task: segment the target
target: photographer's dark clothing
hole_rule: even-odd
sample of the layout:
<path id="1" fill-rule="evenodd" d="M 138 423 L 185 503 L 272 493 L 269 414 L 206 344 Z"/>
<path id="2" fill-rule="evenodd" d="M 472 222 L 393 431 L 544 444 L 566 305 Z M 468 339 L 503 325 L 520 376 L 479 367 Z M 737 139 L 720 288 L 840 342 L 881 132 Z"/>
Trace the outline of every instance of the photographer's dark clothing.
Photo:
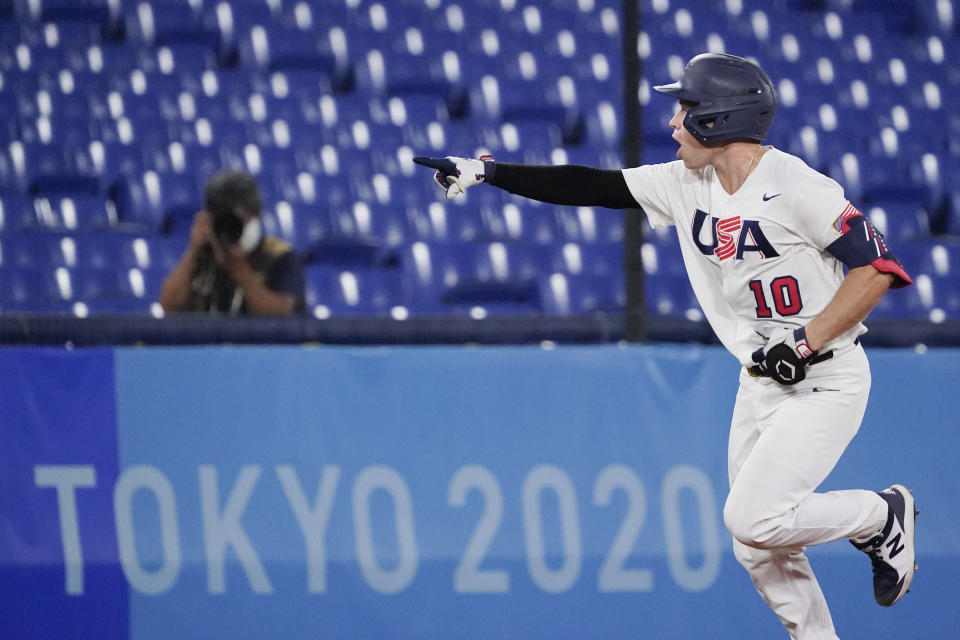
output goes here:
<path id="1" fill-rule="evenodd" d="M 267 236 L 248 256 L 251 267 L 270 290 L 291 295 L 295 300 L 294 313 L 305 313 L 305 288 L 302 264 L 290 245 L 282 240 Z M 216 265 L 212 251 L 202 252 L 190 282 L 190 298 L 184 310 L 203 312 L 214 312 L 228 314 L 244 314 L 248 313 L 242 289 L 237 287 L 226 271 Z"/>

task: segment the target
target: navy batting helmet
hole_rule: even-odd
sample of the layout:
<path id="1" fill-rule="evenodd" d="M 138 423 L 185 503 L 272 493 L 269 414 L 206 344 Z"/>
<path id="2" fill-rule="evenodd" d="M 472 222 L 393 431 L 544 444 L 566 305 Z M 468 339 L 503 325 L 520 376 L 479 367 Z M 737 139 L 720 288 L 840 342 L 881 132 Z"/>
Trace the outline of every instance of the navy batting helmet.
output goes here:
<path id="1" fill-rule="evenodd" d="M 707 53 L 696 56 L 689 61 L 678 81 L 671 84 L 655 86 L 654 90 L 679 100 L 692 103 L 683 122 L 685 128 L 702 143 L 710 143 L 741 139 L 763 142 L 770 128 L 778 103 L 775 89 L 769 75 L 756 63 L 734 55 Z"/>

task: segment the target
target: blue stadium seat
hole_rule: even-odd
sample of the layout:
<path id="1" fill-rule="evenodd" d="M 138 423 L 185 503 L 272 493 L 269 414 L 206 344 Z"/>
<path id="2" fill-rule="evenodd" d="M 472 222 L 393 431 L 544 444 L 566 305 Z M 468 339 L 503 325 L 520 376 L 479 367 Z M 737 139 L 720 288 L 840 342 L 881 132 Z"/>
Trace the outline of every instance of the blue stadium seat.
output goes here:
<path id="1" fill-rule="evenodd" d="M 388 249 L 378 240 L 374 238 L 332 235 L 317 240 L 311 243 L 303 254 L 303 261 L 309 264 L 328 265 L 346 269 L 382 268 L 390 266 L 395 260 Z"/>
<path id="2" fill-rule="evenodd" d="M 74 233 L 61 239 L 60 250 L 68 260 L 64 266 L 100 270 L 117 269 L 124 270 L 135 268 L 143 270 L 154 268 L 168 269 L 176 263 L 166 258 L 161 259 L 160 242 L 153 234 L 131 234 L 115 230 Z M 184 250 L 186 246 L 179 246 L 178 254 Z"/>
<path id="3" fill-rule="evenodd" d="M 502 147 L 499 131 L 499 127 L 488 122 L 479 122 L 472 120 L 451 121 L 445 124 L 443 128 L 446 153 L 450 155 L 475 158 L 481 155 L 491 153 L 497 157 Z"/>
<path id="4" fill-rule="evenodd" d="M 235 119 L 266 126 L 278 120 L 288 122 L 293 131 L 311 124 L 305 115 L 313 103 L 302 96 L 287 94 L 281 89 L 278 96 L 272 93 L 255 91 L 245 96 L 232 96 L 229 100 L 224 97 L 207 98 L 200 113 L 211 114 L 214 105 L 219 104 L 226 108 L 224 115 Z"/>
<path id="5" fill-rule="evenodd" d="M 330 51 L 325 51 L 324 41 L 313 31 L 277 25 L 254 26 L 242 39 L 239 46 L 240 62 L 242 66 L 268 73 L 283 72 L 293 93 L 305 93 L 311 96 L 317 96 L 349 89 L 352 81 L 352 71 Z"/>
<path id="6" fill-rule="evenodd" d="M 960 319 L 960 285 L 958 285 L 958 279 L 954 276 L 946 276 L 930 275 L 932 285 L 935 308 L 940 310 L 944 313 L 943 320 L 951 320 L 955 321 Z"/>
<path id="7" fill-rule="evenodd" d="M 127 177 L 120 182 L 117 190 L 116 203 L 119 223 L 152 231 L 166 231 L 176 233 L 187 233 L 192 223 L 193 216 L 202 206 L 202 193 L 200 183 L 210 177 L 175 173 L 163 173 L 149 170 L 141 174 Z"/>
<path id="8" fill-rule="evenodd" d="M 127 275 L 127 270 L 112 268 L 83 268 L 77 267 L 68 270 L 70 299 L 84 301 L 89 300 L 112 299 L 122 299 L 131 297 Z"/>
<path id="9" fill-rule="evenodd" d="M 551 244 L 560 240 L 561 236 L 555 207 L 518 199 L 503 200 L 499 198 L 480 202 L 479 206 L 483 233 L 478 239 L 489 241 L 494 241 Z"/>
<path id="10" fill-rule="evenodd" d="M 127 4 L 125 13 L 127 37 L 133 41 L 156 47 L 184 44 L 204 45 L 214 52 L 219 42 L 219 33 L 216 23 L 206 16 L 194 10 L 190 3 L 168 2 L 152 2 L 145 0 Z"/>
<path id="11" fill-rule="evenodd" d="M 9 232 L 34 225 L 36 221 L 36 215 L 33 198 L 27 195 L 15 192 L 8 192 L 0 191 L 0 232 Z"/>
<path id="12" fill-rule="evenodd" d="M 35 118 L 20 118 L 19 123 L 19 140 L 28 145 L 55 145 L 68 149 L 83 148 L 92 140 L 99 137 L 99 131 L 98 122 L 94 121 L 88 116 L 49 116 L 45 115 Z"/>
<path id="13" fill-rule="evenodd" d="M 467 95 L 456 77 L 451 77 L 448 71 L 448 66 L 442 57 L 404 53 L 384 53 L 377 48 L 366 52 L 357 63 L 357 88 L 370 95 L 393 96 L 421 96 L 433 98 L 437 106 L 441 106 L 456 117 L 463 115 L 467 108 Z"/>
<path id="14" fill-rule="evenodd" d="M 909 274 L 914 278 L 921 274 L 936 273 L 938 268 L 949 270 L 949 261 L 947 260 L 945 265 L 939 265 L 935 262 L 933 254 L 934 244 L 923 240 L 916 242 L 904 242 L 891 247 L 893 252 Z"/>
<path id="15" fill-rule="evenodd" d="M 537 279 L 541 274 L 550 272 L 552 264 L 551 247 L 526 243 L 469 243 L 447 244 L 417 242 L 406 247 L 401 256 L 401 268 L 414 301 L 413 307 L 432 308 L 439 304 L 462 310 L 478 306 L 498 312 L 510 313 L 536 309 Z"/>
<path id="16" fill-rule="evenodd" d="M 212 164 L 213 157 L 204 175 L 209 175 L 227 165 L 233 166 L 244 170 L 252 175 L 262 184 L 276 183 L 281 180 L 294 176 L 305 167 L 299 167 L 297 161 L 297 154 L 291 149 L 284 149 L 248 143 L 241 148 L 224 148 L 222 156 L 223 160 L 219 166 Z"/>
<path id="17" fill-rule="evenodd" d="M 84 303 L 99 312 L 147 312 L 158 297 L 165 274 L 159 270 L 142 270 L 138 268 L 117 268 L 74 268 L 69 270 L 70 299 Z"/>
<path id="18" fill-rule="evenodd" d="M 624 237 L 624 216 L 622 212 L 590 207 L 558 207 L 556 211 L 563 240 L 575 242 L 581 244 L 588 243 L 613 243 L 622 242 Z"/>
<path id="19" fill-rule="evenodd" d="M 540 278 L 539 285 L 539 302 L 544 313 L 551 315 L 567 315 L 602 312 L 612 314 L 622 313 L 626 303 L 625 287 L 622 275 L 599 276 L 581 275 L 576 276 L 557 272 Z"/>
<path id="20" fill-rule="evenodd" d="M 252 93 L 264 92 L 269 88 L 268 78 L 264 78 L 257 74 L 251 74 L 248 69 L 240 67 L 233 68 L 219 68 L 205 71 L 199 75 L 199 87 L 191 87 L 189 82 L 184 82 L 184 89 L 191 90 L 194 94 L 214 98 L 247 100 Z"/>
<path id="21" fill-rule="evenodd" d="M 63 237 L 57 234 L 49 233 L 19 232 L 0 235 L 0 267 L 18 269 L 44 269 L 67 266 L 66 257 L 60 246 L 60 242 Z"/>
<path id="22" fill-rule="evenodd" d="M 63 294 L 66 274 L 66 269 L 32 268 L 3 267 L 0 271 L 0 310 L 4 309 L 19 310 L 43 310 L 66 299 Z"/>
<path id="23" fill-rule="evenodd" d="M 141 174 L 148 166 L 146 151 L 142 146 L 117 142 L 105 142 L 96 140 L 91 142 L 88 148 L 94 172 L 100 177 L 102 187 L 105 193 L 111 193 L 116 184 L 126 176 Z"/>
<path id="24" fill-rule="evenodd" d="M 308 312 L 319 318 L 344 315 L 368 315 L 381 316 L 396 315 L 399 307 L 406 309 L 407 301 L 403 287 L 401 274 L 395 270 L 373 269 L 343 269 L 323 265 L 309 267 L 305 270 L 306 288 L 306 301 Z"/>
<path id="25" fill-rule="evenodd" d="M 57 90 L 41 90 L 33 97 L 32 104 L 26 103 L 34 109 L 25 109 L 21 110 L 21 116 L 32 118 L 40 116 L 46 116 L 52 120 L 63 119 L 68 122 L 81 122 L 85 120 L 92 120 L 98 117 L 103 117 L 107 114 L 95 114 L 95 98 L 89 93 L 90 89 L 86 87 L 75 87 L 68 93 Z"/>
<path id="26" fill-rule="evenodd" d="M 180 91 L 179 85 L 171 90 L 166 90 L 159 88 L 150 88 L 139 94 L 131 91 L 119 92 L 113 92 L 109 97 L 109 103 L 111 110 L 111 115 L 115 120 L 125 117 L 129 119 L 134 123 L 142 123 L 146 126 L 155 126 L 158 121 L 170 121 L 178 119 L 177 98 Z"/>
<path id="27" fill-rule="evenodd" d="M 229 148 L 235 150 L 242 149 L 249 141 L 249 133 L 246 127 L 230 118 L 221 118 L 221 119 L 201 117 L 191 122 L 177 122 L 170 127 L 171 135 L 170 142 L 177 141 L 187 144 L 211 147 Z"/>
<path id="28" fill-rule="evenodd" d="M 648 277 L 645 281 L 645 295 L 647 308 L 650 312 L 661 315 L 685 315 L 691 312 L 702 315 L 700 308 L 688 279 L 685 274 L 676 275 L 663 273 Z"/>
<path id="29" fill-rule="evenodd" d="M 395 263 L 396 258 L 393 252 L 405 241 L 409 233 L 405 218 L 401 215 L 394 215 L 393 209 L 357 201 L 349 206 L 336 207 L 332 209 L 283 201 L 264 214 L 265 229 L 270 233 L 286 239 L 300 252 L 307 263 L 334 265 L 347 268 L 360 267 L 379 267 Z"/>
<path id="30" fill-rule="evenodd" d="M 677 104 L 669 99 L 652 96 L 648 105 L 644 107 L 642 129 L 644 140 L 656 145 L 673 145 L 676 150 L 677 145 L 671 140 L 672 131 L 669 127 L 669 123 L 677 109 Z M 594 134 L 593 138 L 599 137 Z M 618 127 L 622 125 L 617 123 Z"/>
<path id="31" fill-rule="evenodd" d="M 210 176 L 217 171 L 231 164 L 231 159 L 224 149 L 218 146 L 209 146 L 192 143 L 173 142 L 163 147 L 157 147 L 147 150 L 147 161 L 141 165 L 142 169 L 147 167 L 160 173 L 169 173 L 190 174 L 194 176 Z M 125 171 L 121 171 L 121 175 L 128 175 L 136 171 L 136 167 L 131 160 L 129 168 Z M 235 164 L 240 164 L 238 159 Z"/>
<path id="32" fill-rule="evenodd" d="M 945 218 L 943 222 L 944 232 L 960 238 L 960 190 L 950 191 L 947 197 L 945 211 Z"/>
<path id="33" fill-rule="evenodd" d="M 80 317 L 107 315 L 149 315 L 155 317 L 162 317 L 160 306 L 155 297 L 144 296 L 143 298 L 101 299 L 82 301 L 73 304 L 71 308 L 73 315 Z"/>
<path id="34" fill-rule="evenodd" d="M 572 147 L 562 149 L 562 161 L 558 164 L 575 164 L 606 169 L 621 169 L 625 166 L 621 156 L 621 150 L 614 148 L 584 146 Z"/>
<path id="35" fill-rule="evenodd" d="M 554 248 L 554 258 L 553 265 L 555 270 L 574 275 L 609 275 L 623 272 L 623 246 L 621 242 L 591 243 L 581 244 L 574 242 L 567 242 Z"/>
<path id="36" fill-rule="evenodd" d="M 930 283 L 930 275 L 913 273 L 914 285 L 889 292 L 876 305 L 868 318 L 904 319 L 908 318 L 929 319 L 931 313 L 936 307 L 933 293 Z"/>
<path id="37" fill-rule="evenodd" d="M 137 265 L 144 271 L 167 273 L 177 264 L 187 247 L 188 241 L 184 236 L 151 234 L 145 234 L 141 236 L 135 236 L 131 243 Z M 141 240 L 146 246 L 147 261 L 143 261 L 140 245 Z"/>
<path id="38" fill-rule="evenodd" d="M 219 58 L 229 64 L 235 62 L 239 56 L 240 44 L 255 26 L 267 26 L 280 20 L 278 3 L 271 3 L 264 0 L 210 0 L 204 3 L 201 12 L 205 17 L 204 23 L 216 24 L 220 35 Z"/>
<path id="39" fill-rule="evenodd" d="M 36 74 L 55 74 L 62 69 L 74 68 L 79 69 L 84 68 L 85 57 L 79 52 L 59 45 L 49 46 L 42 42 L 28 44 L 21 42 L 18 48 L 17 57 L 20 68 Z"/>
<path id="40" fill-rule="evenodd" d="M 37 228 L 62 231 L 78 231 L 116 227 L 119 222 L 114 205 L 105 197 L 101 195 L 81 192 L 62 192 L 54 196 L 40 197 L 35 200 L 35 220 L 33 225 Z"/>
<path id="41" fill-rule="evenodd" d="M 314 243 L 324 240 L 334 234 L 334 225 L 326 205 L 322 204 L 282 200 L 265 201 L 261 215 L 264 232 L 287 241 L 300 253 L 308 251 Z"/>
<path id="42" fill-rule="evenodd" d="M 929 207 L 933 196 L 930 186 L 926 184 L 918 162 L 913 158 L 901 156 L 878 158 L 866 156 L 860 158 L 860 184 L 863 190 L 864 203 L 900 203 L 922 207 Z"/>
<path id="43" fill-rule="evenodd" d="M 479 84 L 470 89 L 470 111 L 491 122 L 508 122 L 518 126 L 522 123 L 530 126 L 545 127 L 556 127 L 559 137 L 552 134 L 535 136 L 535 139 L 548 139 L 555 146 L 562 144 L 578 144 L 584 137 L 586 124 L 583 115 L 574 107 L 565 106 L 558 95 L 544 94 L 542 83 L 532 80 L 498 78 L 488 76 Z"/>
<path id="44" fill-rule="evenodd" d="M 874 225 L 894 248 L 903 242 L 924 241 L 929 239 L 931 234 L 927 212 L 915 203 L 898 201 L 880 202 L 866 210 L 865 213 Z"/>
<path id="45" fill-rule="evenodd" d="M 499 126 L 500 138 L 506 151 L 515 154 L 527 162 L 532 162 L 532 158 L 537 154 L 547 154 L 554 149 L 565 145 L 563 125 L 552 118 L 543 119 L 526 114 L 514 120 L 506 120 Z"/>
<path id="46" fill-rule="evenodd" d="M 381 205 L 359 201 L 348 207 L 339 207 L 332 210 L 331 214 L 337 234 L 341 236 L 375 240 L 388 249 L 393 249 L 410 240 L 413 235 L 406 213 L 403 209 L 390 205 Z"/>
<path id="47" fill-rule="evenodd" d="M 98 27 L 107 23 L 111 13 L 109 0 L 36 0 L 27 4 L 28 12 L 25 12 L 30 21 L 37 23 L 46 23 L 63 21 L 80 24 L 85 22 Z"/>
<path id="48" fill-rule="evenodd" d="M 285 200 L 291 203 L 295 202 L 322 207 L 337 206 L 354 200 L 351 191 L 344 174 L 338 172 L 330 174 L 319 172 L 303 172 L 294 176 L 274 175 L 274 184 L 270 185 L 271 194 L 263 193 L 266 201 L 276 201 Z M 261 190 L 266 191 L 263 184 Z"/>
<path id="49" fill-rule="evenodd" d="M 439 99 L 445 99 L 452 85 L 444 68 L 442 59 L 435 57 L 405 52 L 390 52 L 375 48 L 365 52 L 356 62 L 357 88 L 372 94 L 421 94 L 432 95 Z"/>
<path id="50" fill-rule="evenodd" d="M 932 275 L 943 276 L 951 276 L 955 277 L 960 270 L 960 242 L 957 242 L 957 238 L 944 238 L 942 242 L 931 243 L 930 252 L 930 262 L 931 268 L 928 272 Z"/>
<path id="51" fill-rule="evenodd" d="M 411 242 L 470 242 L 487 248 L 459 274 L 476 284 L 463 303 L 436 300 L 435 310 L 467 311 L 499 281 L 479 278 L 482 269 L 512 272 L 517 260 L 540 264 L 518 249 L 529 242 L 557 247 L 536 276 L 567 283 L 572 308 L 590 308 L 576 297 L 597 270 L 620 279 L 623 225 L 620 213 L 539 205 L 490 189 L 471 190 L 467 197 L 447 202 L 422 169 L 408 166 L 411 154 L 476 156 L 490 151 L 500 160 L 620 168 L 623 118 L 619 81 L 619 5 L 559 0 L 509 6 L 494 0 L 470 3 L 298 0 L 201 0 L 180 4 L 154 0 L 24 0 L 4 15 L 0 1 L 0 256 L 0 268 L 41 263 L 69 269 L 101 269 L 111 260 L 142 271 L 144 253 L 167 269 L 180 257 L 205 178 L 223 166 L 245 167 L 258 177 L 266 205 L 264 226 L 305 252 L 326 245 L 322 260 L 368 264 Z M 950 197 L 959 173 L 960 121 L 949 110 L 960 98 L 960 85 L 944 53 L 956 48 L 955 22 L 945 26 L 933 0 L 904 9 L 879 0 L 782 0 L 762 6 L 676 0 L 649 4 L 640 50 L 648 85 L 673 80 L 688 57 L 707 48 L 758 57 L 782 89 L 781 111 L 769 141 L 828 172 L 885 232 L 895 252 L 927 278 L 923 294 L 908 293 L 891 313 L 931 314 L 942 307 L 952 249 L 929 245 L 930 230 L 960 234 L 960 196 Z M 644 255 L 656 304 L 674 314 L 694 308 L 682 295 L 671 297 L 656 279 L 683 274 L 672 234 L 649 233 Z M 676 150 L 667 125 L 676 105 L 643 85 L 645 162 L 671 162 Z M 171 231 L 97 241 L 88 228 L 119 223 L 121 229 Z M 545 304 L 534 298 L 487 303 L 490 313 Z M 94 313 L 144 302 L 86 302 Z M 38 220 L 70 234 L 20 230 Z M 72 311 L 67 301 L 57 292 L 48 309 Z M 469 101 L 460 101 L 459 82 L 473 87 Z M 905 39 L 901 31 L 911 24 L 924 29 Z M 77 193 L 83 194 L 62 208 L 63 193 Z M 358 62 L 359 75 L 351 76 L 350 61 Z"/>
<path id="52" fill-rule="evenodd" d="M 21 100 L 21 97 L 16 95 L 11 91 L 0 91 L 0 146 L 5 147 L 11 142 L 19 136 L 19 130 L 17 123 L 21 117 L 28 114 L 22 112 L 21 107 L 21 102 L 25 104 L 28 109 L 33 106 L 29 100 Z"/>
<path id="53" fill-rule="evenodd" d="M 14 178 L 21 192 L 52 194 L 64 192 L 80 192 L 97 193 L 101 186 L 98 177 L 93 172 L 93 164 L 89 158 L 87 149 L 80 147 L 64 147 L 59 144 L 27 143 L 14 142 L 10 147 L 10 155 L 15 171 Z"/>
<path id="54" fill-rule="evenodd" d="M 412 238 L 426 242 L 452 243 L 477 241 L 485 234 L 484 225 L 480 208 L 471 201 L 462 205 L 437 200 L 429 203 L 421 202 L 405 208 L 410 221 Z"/>

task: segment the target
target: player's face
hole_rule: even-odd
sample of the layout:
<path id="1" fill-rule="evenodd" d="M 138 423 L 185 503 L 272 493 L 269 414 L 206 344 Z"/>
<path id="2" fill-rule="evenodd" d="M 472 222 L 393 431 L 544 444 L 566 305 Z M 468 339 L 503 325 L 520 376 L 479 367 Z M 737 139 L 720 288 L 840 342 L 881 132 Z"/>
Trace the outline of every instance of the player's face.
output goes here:
<path id="1" fill-rule="evenodd" d="M 704 145 L 691 135 L 683 125 L 684 120 L 691 105 L 685 102 L 681 101 L 676 112 L 669 122 L 669 126 L 673 129 L 672 137 L 680 146 L 676 154 L 677 158 L 682 160 L 688 169 L 700 169 L 711 163 L 713 153 L 712 149 Z"/>

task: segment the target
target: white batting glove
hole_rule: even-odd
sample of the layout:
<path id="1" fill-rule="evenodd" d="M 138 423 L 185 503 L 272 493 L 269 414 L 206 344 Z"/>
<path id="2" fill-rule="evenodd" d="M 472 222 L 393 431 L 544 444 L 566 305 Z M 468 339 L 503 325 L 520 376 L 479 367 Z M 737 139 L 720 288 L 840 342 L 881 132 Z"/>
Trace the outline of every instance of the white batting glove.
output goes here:
<path id="1" fill-rule="evenodd" d="M 445 158 L 415 157 L 414 162 L 437 170 L 433 178 L 445 192 L 449 200 L 465 192 L 467 188 L 480 184 L 486 180 L 484 161 L 493 161 L 493 156 L 485 155 L 476 160 L 449 156 Z"/>
<path id="2" fill-rule="evenodd" d="M 797 329 L 786 327 L 780 327 L 772 333 L 764 347 L 754 352 L 752 358 L 757 363 L 762 375 L 768 375 L 780 384 L 793 385 L 805 379 L 805 367 L 817 355 L 808 345 L 804 326 Z"/>

